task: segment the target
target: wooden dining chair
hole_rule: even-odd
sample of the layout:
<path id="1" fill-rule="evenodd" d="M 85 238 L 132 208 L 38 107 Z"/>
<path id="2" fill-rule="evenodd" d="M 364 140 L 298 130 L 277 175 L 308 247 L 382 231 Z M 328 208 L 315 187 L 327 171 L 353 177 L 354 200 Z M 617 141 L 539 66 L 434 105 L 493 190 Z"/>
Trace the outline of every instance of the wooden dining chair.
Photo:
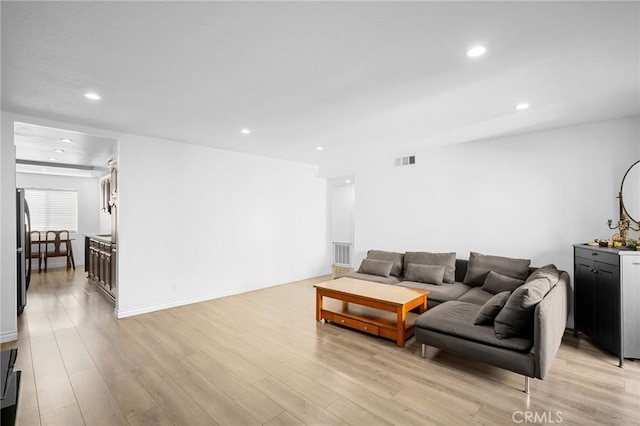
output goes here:
<path id="1" fill-rule="evenodd" d="M 44 263 L 45 261 L 44 256 L 44 252 L 42 249 L 42 245 L 44 242 L 42 234 L 40 231 L 30 231 L 30 252 L 29 254 L 31 259 L 38 259 L 38 264 L 39 274 L 43 269 Z M 36 250 L 34 250 L 34 245 L 38 246 Z"/>
<path id="2" fill-rule="evenodd" d="M 65 257 L 67 261 L 66 264 L 66 269 L 69 270 L 72 266 L 75 271 L 75 265 L 71 243 L 70 234 L 68 230 L 52 231 L 46 231 L 46 243 L 44 257 L 44 270 L 47 271 L 47 259 L 50 257 Z"/>

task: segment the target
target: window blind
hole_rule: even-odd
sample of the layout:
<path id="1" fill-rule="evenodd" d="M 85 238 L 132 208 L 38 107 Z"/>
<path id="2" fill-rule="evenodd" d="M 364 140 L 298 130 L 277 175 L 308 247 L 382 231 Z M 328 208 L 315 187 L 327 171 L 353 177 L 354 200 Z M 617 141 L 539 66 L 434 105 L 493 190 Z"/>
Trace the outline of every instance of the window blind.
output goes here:
<path id="1" fill-rule="evenodd" d="M 72 190 L 40 189 L 33 188 L 29 189 L 25 189 L 25 197 L 29 205 L 31 217 L 31 229 L 35 231 L 60 230 L 67 230 L 73 233 L 77 233 L 77 228 L 78 195 L 77 191 Z"/>

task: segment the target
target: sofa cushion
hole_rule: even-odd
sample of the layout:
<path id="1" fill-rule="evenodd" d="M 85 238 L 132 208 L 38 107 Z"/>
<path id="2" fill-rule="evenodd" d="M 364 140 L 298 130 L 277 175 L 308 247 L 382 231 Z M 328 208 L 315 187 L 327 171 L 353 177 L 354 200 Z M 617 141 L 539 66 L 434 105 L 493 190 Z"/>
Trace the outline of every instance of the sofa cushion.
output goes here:
<path id="1" fill-rule="evenodd" d="M 443 283 L 443 279 L 446 267 L 438 265 L 425 265 L 410 263 L 405 270 L 404 279 L 407 281 L 435 284 L 439 285 Z"/>
<path id="2" fill-rule="evenodd" d="M 436 265 L 445 266 L 445 271 L 443 281 L 447 283 L 451 283 L 455 282 L 456 252 L 446 253 L 416 252 L 406 252 L 404 256 L 404 267 L 406 271 L 409 264 Z"/>
<path id="3" fill-rule="evenodd" d="M 546 279 L 549 283 L 551 289 L 556 285 L 560 278 L 560 272 L 554 264 L 548 264 L 537 269 L 527 278 L 526 282 L 532 281 L 541 278 Z"/>
<path id="4" fill-rule="evenodd" d="M 464 279 L 464 283 L 473 286 L 482 286 L 490 271 L 496 272 L 506 276 L 525 281 L 529 274 L 530 259 L 520 259 L 489 255 L 485 255 L 475 252 L 471 252 L 466 274 Z"/>
<path id="5" fill-rule="evenodd" d="M 370 259 L 363 259 L 360 267 L 357 272 L 365 274 L 374 275 L 384 277 L 389 277 L 391 270 L 393 266 L 393 262 L 389 261 Z"/>
<path id="6" fill-rule="evenodd" d="M 481 306 L 494 296 L 494 294 L 488 292 L 479 287 L 473 287 L 457 299 L 459 301 L 476 304 Z"/>
<path id="7" fill-rule="evenodd" d="M 392 252 L 377 250 L 370 250 L 368 253 L 366 258 L 369 259 L 389 261 L 393 262 L 393 266 L 391 271 L 391 275 L 398 277 L 402 277 L 403 267 L 403 262 L 404 256 L 402 253 Z"/>
<path id="8" fill-rule="evenodd" d="M 505 339 L 517 336 L 531 336 L 533 333 L 533 319 L 535 307 L 544 297 L 550 289 L 549 279 L 543 277 L 538 278 L 527 282 L 513 292 L 500 312 L 495 319 L 495 329 L 497 337 Z"/>
<path id="9" fill-rule="evenodd" d="M 513 278 L 506 276 L 493 271 L 490 271 L 485 280 L 482 286 L 482 289 L 488 292 L 493 294 L 497 294 L 506 291 L 512 292 L 513 291 L 524 283 L 526 281 Z"/>
<path id="10" fill-rule="evenodd" d="M 528 338 L 518 337 L 507 339 L 502 339 L 497 337 L 493 326 L 489 325 L 474 325 L 474 319 L 482 307 L 478 305 L 457 301 L 448 301 L 428 310 L 419 317 L 414 324 L 418 327 L 478 342 L 497 347 L 521 351 L 528 351 L 532 345 L 532 340 Z"/>
<path id="11" fill-rule="evenodd" d="M 488 324 L 493 325 L 494 320 L 501 310 L 511 295 L 511 291 L 505 291 L 495 295 L 488 300 L 481 308 L 474 319 L 474 324 L 479 325 Z"/>
<path id="12" fill-rule="evenodd" d="M 399 278 L 393 276 L 385 277 L 374 275 L 365 274 L 357 272 L 350 272 L 343 275 L 342 276 L 363 280 L 379 283 L 392 285 L 397 284 L 401 281 Z"/>
<path id="13" fill-rule="evenodd" d="M 462 295 L 468 291 L 470 287 L 458 282 L 451 284 L 444 284 L 440 285 L 430 284 L 408 281 L 402 281 L 397 285 L 410 288 L 415 288 L 429 291 L 428 301 L 444 302 L 458 299 Z"/>

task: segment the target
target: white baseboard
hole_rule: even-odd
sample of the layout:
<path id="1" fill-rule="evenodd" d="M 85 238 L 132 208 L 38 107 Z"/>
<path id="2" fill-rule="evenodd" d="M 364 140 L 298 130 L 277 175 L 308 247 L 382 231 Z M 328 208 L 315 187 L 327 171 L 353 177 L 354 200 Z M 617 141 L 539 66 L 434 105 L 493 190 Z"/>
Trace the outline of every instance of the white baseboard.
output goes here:
<path id="1" fill-rule="evenodd" d="M 213 293 L 196 297 L 192 297 L 174 300 L 158 304 L 144 306 L 121 310 L 116 309 L 114 312 L 116 318 L 120 319 L 143 314 L 186 305 L 229 296 L 245 293 L 275 286 L 282 285 L 283 283 L 277 284 L 265 284 L 247 288 Z M 301 281 L 310 278 L 308 277 L 292 280 L 289 282 Z M 331 275 L 330 269 L 326 274 L 320 275 Z"/>
<path id="2" fill-rule="evenodd" d="M 16 330 L 12 330 L 14 331 L 9 331 L 0 333 L 0 343 L 5 343 L 18 340 L 18 331 Z"/>

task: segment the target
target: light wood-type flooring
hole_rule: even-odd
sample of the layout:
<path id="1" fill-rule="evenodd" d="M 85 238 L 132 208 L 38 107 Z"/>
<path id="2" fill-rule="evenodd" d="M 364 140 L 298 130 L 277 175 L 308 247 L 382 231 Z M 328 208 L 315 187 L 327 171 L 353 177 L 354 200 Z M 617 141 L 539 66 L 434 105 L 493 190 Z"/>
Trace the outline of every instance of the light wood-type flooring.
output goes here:
<path id="1" fill-rule="evenodd" d="M 313 284 L 331 277 L 308 280 L 120 320 L 113 318 L 113 305 L 86 279 L 82 271 L 51 270 L 47 273 L 35 273 L 25 312 L 19 319 L 19 341 L 2 344 L 2 349 L 20 348 L 16 367 L 23 372 L 17 425 L 248 425 L 411 425 L 518 424 L 627 425 L 640 423 L 640 362 L 627 361 L 624 369 L 620 369 L 614 356 L 594 347 L 587 338 L 566 334 L 558 355 L 545 381 L 532 380 L 530 396 L 522 392 L 524 379 L 519 375 L 430 348 L 426 359 L 420 358 L 420 346 L 411 338 L 403 349 L 393 342 L 315 321 Z"/>

